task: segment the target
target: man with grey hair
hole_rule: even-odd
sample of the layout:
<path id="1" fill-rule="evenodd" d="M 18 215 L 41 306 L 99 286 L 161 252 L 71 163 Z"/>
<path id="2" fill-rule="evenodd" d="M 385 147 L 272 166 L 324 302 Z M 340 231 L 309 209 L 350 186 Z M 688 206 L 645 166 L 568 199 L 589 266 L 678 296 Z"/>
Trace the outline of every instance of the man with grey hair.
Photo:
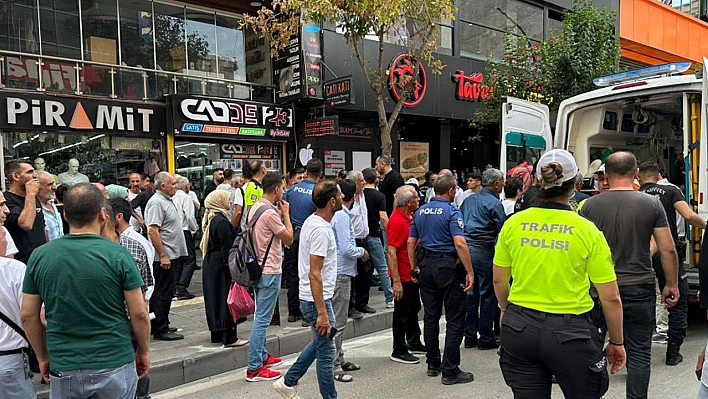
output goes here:
<path id="1" fill-rule="evenodd" d="M 185 239 L 187 254 L 183 259 L 182 264 L 175 271 L 175 290 L 174 297 L 178 300 L 186 300 L 196 297 L 187 290 L 191 282 L 192 277 L 196 268 L 196 260 L 195 247 L 193 235 L 197 232 L 199 228 L 195 218 L 195 209 L 191 197 L 187 194 L 186 189 L 189 184 L 189 180 L 185 177 L 176 175 L 177 189 L 172 199 L 178 211 L 181 220 L 183 232 Z"/>
<path id="2" fill-rule="evenodd" d="M 44 217 L 48 241 L 54 240 L 63 236 L 63 219 L 54 202 L 56 195 L 56 187 L 53 175 L 45 171 L 36 171 L 40 185 L 37 196 L 42 206 L 42 210 Z"/>
<path id="3" fill-rule="evenodd" d="M 419 361 L 418 357 L 412 355 L 411 352 L 426 353 L 426 348 L 420 341 L 421 332 L 418 323 L 418 314 L 421 308 L 419 288 L 417 277 L 411 274 L 411 267 L 408 255 L 407 242 L 413 215 L 418 208 L 419 199 L 415 190 L 412 186 L 402 186 L 397 189 L 395 197 L 396 208 L 392 214 L 388 226 L 388 242 L 387 249 L 389 268 L 393 282 L 394 310 L 392 323 L 393 341 L 393 349 L 390 359 L 398 362 L 411 364 Z"/>
<path id="4" fill-rule="evenodd" d="M 456 184 L 454 202 L 459 208 L 466 197 L 463 190 Z M 458 180 L 454 179 L 454 176 L 450 169 L 441 169 L 438 176 L 447 175 L 453 176 L 453 180 L 456 182 Z M 436 194 L 435 194 L 434 190 L 428 190 L 425 203 L 429 203 L 433 197 L 434 198 Z"/>
<path id="5" fill-rule="evenodd" d="M 148 233 L 150 240 L 156 251 L 159 258 L 153 265 L 153 274 L 155 282 L 155 290 L 150 300 L 150 311 L 154 313 L 156 318 L 152 320 L 152 333 L 155 339 L 162 340 L 182 340 L 184 336 L 169 329 L 169 314 L 175 287 L 175 271 L 181 270 L 183 258 L 188 255 L 180 212 L 172 199 L 178 189 L 174 175 L 167 172 L 160 172 L 154 177 L 155 193 L 148 202 L 145 209 L 145 222 L 148 227 Z"/>
<path id="6" fill-rule="evenodd" d="M 471 348 L 475 346 L 480 350 L 493 349 L 498 347 L 493 330 L 497 306 L 497 301 L 494 290 L 493 279 L 493 268 L 494 248 L 499 233 L 506 219 L 506 214 L 504 208 L 499 199 L 499 195 L 504 188 L 505 180 L 503 172 L 497 169 L 492 168 L 484 171 L 482 175 L 482 190 L 477 194 L 469 197 L 462 202 L 461 210 L 463 217 L 465 239 L 469 248 L 470 257 L 476 277 L 473 290 L 467 293 L 467 310 L 465 332 L 465 348 Z"/>

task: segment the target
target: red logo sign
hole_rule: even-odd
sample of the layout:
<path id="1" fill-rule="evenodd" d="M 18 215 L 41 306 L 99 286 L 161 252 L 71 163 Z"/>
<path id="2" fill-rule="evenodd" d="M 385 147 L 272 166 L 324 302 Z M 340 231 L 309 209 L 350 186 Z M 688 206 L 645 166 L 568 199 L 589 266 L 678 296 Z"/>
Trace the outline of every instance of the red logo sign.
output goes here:
<path id="1" fill-rule="evenodd" d="M 389 91 L 392 97 L 396 102 L 400 101 L 404 94 L 403 105 L 407 107 L 416 107 L 424 98 L 427 86 L 427 79 L 425 70 L 422 64 L 411 54 L 400 54 L 393 60 L 389 66 L 389 82 L 388 80 Z M 415 73 L 417 64 L 417 74 Z"/>
<path id="2" fill-rule="evenodd" d="M 484 101 L 489 97 L 491 89 L 489 86 L 483 86 L 482 83 L 484 78 L 481 73 L 474 73 L 466 77 L 464 71 L 457 70 L 452 76 L 452 81 L 457 84 L 456 97 L 458 100 L 465 101 Z"/>

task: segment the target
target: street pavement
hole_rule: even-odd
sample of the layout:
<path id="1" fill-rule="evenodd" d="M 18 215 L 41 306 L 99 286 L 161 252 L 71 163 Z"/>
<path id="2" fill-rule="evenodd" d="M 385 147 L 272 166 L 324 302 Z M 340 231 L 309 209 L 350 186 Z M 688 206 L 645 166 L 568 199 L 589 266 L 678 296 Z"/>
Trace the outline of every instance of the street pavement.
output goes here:
<path id="1" fill-rule="evenodd" d="M 362 337 L 345 341 L 344 346 L 347 359 L 362 366 L 362 370 L 352 373 L 354 381 L 350 383 L 336 383 L 339 397 L 348 399 L 367 398 L 464 398 L 512 398 L 511 390 L 505 385 L 498 363 L 498 356 L 494 350 L 461 349 L 461 369 L 475 373 L 475 381 L 468 384 L 449 386 L 442 385 L 439 378 L 426 377 L 426 367 L 423 356 L 419 365 L 409 365 L 392 362 L 389 358 L 392 342 L 390 329 Z M 652 375 L 649 398 L 670 398 L 681 399 L 695 398 L 699 384 L 694 373 L 697 355 L 706 343 L 706 330 L 705 313 L 694 307 L 691 311 L 689 334 L 682 350 L 685 360 L 677 366 L 671 367 L 664 365 L 665 345 L 654 344 L 652 350 Z M 153 399 L 253 398 L 263 399 L 280 397 L 271 387 L 271 382 L 260 382 L 250 383 L 245 380 L 245 368 L 232 371 L 153 394 Z M 319 398 L 314 363 L 299 385 L 299 394 L 304 399 Z M 610 388 L 604 398 L 624 398 L 626 375 L 624 370 L 610 377 Z M 284 372 L 294 363 L 297 355 L 286 356 L 284 363 L 274 369 Z M 564 397 L 557 385 L 553 387 L 553 398 Z"/>

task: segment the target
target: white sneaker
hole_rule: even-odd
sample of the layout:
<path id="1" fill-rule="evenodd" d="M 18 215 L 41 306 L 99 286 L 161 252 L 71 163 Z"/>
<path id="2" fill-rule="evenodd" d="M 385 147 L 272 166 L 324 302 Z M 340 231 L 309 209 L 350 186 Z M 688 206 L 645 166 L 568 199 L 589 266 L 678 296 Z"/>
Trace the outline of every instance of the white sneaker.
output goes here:
<path id="1" fill-rule="evenodd" d="M 285 383 L 284 377 L 281 377 L 272 384 L 273 388 L 277 392 L 282 396 L 287 399 L 302 399 L 298 395 L 295 387 L 288 387 Z"/>
<path id="2" fill-rule="evenodd" d="M 386 304 L 386 308 L 390 309 L 394 308 L 394 302 L 387 302 Z"/>

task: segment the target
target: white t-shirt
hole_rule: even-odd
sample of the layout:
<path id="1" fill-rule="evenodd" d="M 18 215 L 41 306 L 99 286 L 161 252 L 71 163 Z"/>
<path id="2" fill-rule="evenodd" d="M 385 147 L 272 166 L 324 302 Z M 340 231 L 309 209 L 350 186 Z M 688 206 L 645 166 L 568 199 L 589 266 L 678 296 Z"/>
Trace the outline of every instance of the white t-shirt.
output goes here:
<path id="1" fill-rule="evenodd" d="M 133 228 L 134 229 L 139 232 L 141 231 L 141 226 L 138 220 L 135 218 L 131 216 L 129 223 Z M 137 197 L 139 193 L 136 194 L 129 190 L 128 193 L 128 201 L 130 202 L 135 198 Z M 135 212 L 141 217 L 143 217 L 141 209 L 135 209 Z"/>
<path id="2" fill-rule="evenodd" d="M 324 257 L 324 262 L 321 275 L 322 273 L 323 296 L 325 300 L 330 299 L 333 297 L 337 273 L 337 263 L 336 240 L 331 224 L 318 215 L 314 214 L 306 219 L 303 225 L 300 233 L 299 254 L 298 266 L 299 272 L 299 300 L 314 302 L 311 290 L 309 277 L 310 267 L 310 255 L 315 255 Z"/>
<path id="3" fill-rule="evenodd" d="M 190 190 L 188 194 L 189 194 L 193 202 L 198 204 L 199 202 L 199 200 L 197 194 L 193 191 Z"/>
<path id="4" fill-rule="evenodd" d="M 5 256 L 9 256 L 17 254 L 19 251 L 17 248 L 15 243 L 11 235 L 7 229 L 3 226 L 2 228 L 3 228 L 6 238 L 7 244 L 6 252 Z"/>
<path id="5" fill-rule="evenodd" d="M 505 212 L 506 215 L 508 216 L 514 213 L 515 202 L 516 201 L 505 199 L 501 201 L 502 206 L 503 205 Z"/>
<path id="6" fill-rule="evenodd" d="M 22 262 L 12 259 L 4 258 L 0 258 L 0 299 L 0 311 L 16 324 L 22 328 L 21 316 L 20 318 L 22 290 L 23 281 L 26 268 Z M 4 322 L 0 322 L 0 351 L 5 351 L 28 347 L 28 343 L 23 338 Z"/>

